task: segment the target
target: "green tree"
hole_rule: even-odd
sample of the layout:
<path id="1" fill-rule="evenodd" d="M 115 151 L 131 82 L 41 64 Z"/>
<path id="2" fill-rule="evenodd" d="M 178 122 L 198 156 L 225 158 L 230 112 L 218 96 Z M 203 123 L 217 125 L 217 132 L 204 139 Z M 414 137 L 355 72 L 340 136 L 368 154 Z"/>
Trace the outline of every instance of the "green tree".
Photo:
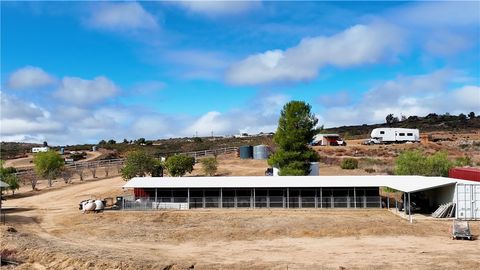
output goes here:
<path id="1" fill-rule="evenodd" d="M 107 144 L 114 145 L 112 144 L 116 144 L 116 141 L 112 139 L 108 140 Z"/>
<path id="2" fill-rule="evenodd" d="M 179 155 L 172 156 L 167 159 L 165 163 L 165 166 L 171 176 L 175 177 L 179 177 L 184 175 L 188 172 L 189 173 L 193 171 L 193 167 L 195 164 L 195 159 L 192 157 L 181 154 Z"/>
<path id="3" fill-rule="evenodd" d="M 164 166 L 163 162 L 157 159 L 154 159 L 153 162 L 152 169 L 151 167 L 150 173 L 152 177 L 161 177 L 163 176 Z"/>
<path id="4" fill-rule="evenodd" d="M 469 119 L 474 119 L 475 117 L 475 112 L 470 112 L 468 115 Z"/>
<path id="5" fill-rule="evenodd" d="M 35 164 L 35 169 L 36 173 L 40 176 L 48 179 L 48 184 L 50 188 L 54 179 L 59 175 L 61 171 L 64 166 L 64 159 L 57 152 L 53 151 L 48 151 L 46 152 L 41 152 L 34 155 L 33 163 Z"/>
<path id="6" fill-rule="evenodd" d="M 201 160 L 201 162 L 202 168 L 205 174 L 209 176 L 214 176 L 218 168 L 218 163 L 217 159 L 213 157 L 208 157 L 210 158 L 205 158 Z"/>
<path id="7" fill-rule="evenodd" d="M 14 196 L 15 190 L 18 190 L 20 186 L 19 181 L 17 175 L 13 174 L 8 174 L 4 179 L 3 181 L 7 183 L 9 185 L 8 189 L 11 190 Z"/>
<path id="8" fill-rule="evenodd" d="M 104 145 L 108 143 L 106 141 L 102 139 L 103 140 L 99 141 L 98 145 Z"/>
<path id="9" fill-rule="evenodd" d="M 2 160 L 0 160 L 0 179 L 9 185 L 8 190 L 9 188 L 12 192 L 13 195 L 15 191 L 19 189 L 19 184 L 18 177 L 14 174 L 17 172 L 16 168 L 12 167 L 4 167 L 4 163 L 6 163 Z"/>
<path id="10" fill-rule="evenodd" d="M 123 179 L 127 181 L 134 177 L 143 177 L 150 173 L 151 173 L 153 167 L 155 162 L 153 158 L 148 156 L 144 151 L 140 150 L 136 150 L 128 153 L 125 161 L 124 166 L 121 170 L 121 174 Z"/>
<path id="11" fill-rule="evenodd" d="M 317 152 L 307 146 L 312 141 L 314 136 L 319 132 L 315 127 L 319 121 L 311 111 L 311 106 L 302 101 L 291 101 L 284 106 L 281 112 L 276 132 L 274 136 L 274 141 L 277 146 L 277 151 L 269 158 L 268 163 L 272 166 L 277 166 L 280 170 L 280 175 L 308 175 L 310 171 L 310 162 L 314 162 L 320 160 Z"/>

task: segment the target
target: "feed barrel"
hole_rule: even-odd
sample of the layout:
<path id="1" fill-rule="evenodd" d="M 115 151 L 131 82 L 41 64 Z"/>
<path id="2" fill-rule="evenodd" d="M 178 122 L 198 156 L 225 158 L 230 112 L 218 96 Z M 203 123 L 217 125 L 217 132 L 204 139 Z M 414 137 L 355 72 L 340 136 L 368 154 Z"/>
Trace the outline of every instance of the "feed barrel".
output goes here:
<path id="1" fill-rule="evenodd" d="M 242 146 L 239 148 L 240 158 L 241 159 L 249 159 L 253 158 L 253 147 L 248 145 L 249 146 Z"/>
<path id="2" fill-rule="evenodd" d="M 268 158 L 268 147 L 265 145 L 258 145 L 253 147 L 253 158 L 259 160 L 269 159 Z"/>
<path id="3" fill-rule="evenodd" d="M 309 176 L 318 176 L 319 174 L 319 162 L 311 162 L 310 165 L 310 171 Z"/>

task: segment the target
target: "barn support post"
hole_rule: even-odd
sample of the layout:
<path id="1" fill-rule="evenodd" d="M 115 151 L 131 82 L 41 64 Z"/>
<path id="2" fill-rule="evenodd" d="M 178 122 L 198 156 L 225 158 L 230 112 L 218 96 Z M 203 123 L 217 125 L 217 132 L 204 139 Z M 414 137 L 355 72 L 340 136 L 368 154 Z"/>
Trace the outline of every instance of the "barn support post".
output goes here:
<path id="1" fill-rule="evenodd" d="M 202 208 L 205 208 L 206 206 L 205 190 L 206 189 L 202 189 Z"/>
<path id="2" fill-rule="evenodd" d="M 190 209 L 190 188 L 187 188 L 187 199 L 188 209 Z"/>
<path id="3" fill-rule="evenodd" d="M 223 208 L 223 188 L 220 188 L 220 197 L 219 204 L 219 208 Z"/>
<path id="4" fill-rule="evenodd" d="M 411 213 L 411 204 L 410 191 L 408 194 L 408 204 L 409 208 L 408 206 L 409 212 L 408 210 L 409 214 L 409 219 L 410 223 L 413 223 L 413 221 Z"/>
<path id="5" fill-rule="evenodd" d="M 269 189 L 267 189 L 267 199 L 266 197 L 267 201 L 267 208 L 270 208 L 270 198 Z"/>
<path id="6" fill-rule="evenodd" d="M 387 201 L 387 209 L 390 210 L 390 192 L 386 193 L 388 194 Z"/>
<path id="7" fill-rule="evenodd" d="M 314 197 L 315 208 L 318 208 L 318 198 L 317 197 L 318 193 L 318 189 L 315 189 L 315 199 Z"/>
<path id="8" fill-rule="evenodd" d="M 407 216 L 407 196 L 405 192 L 404 193 L 403 197 L 404 211 L 404 215 Z"/>
<path id="9" fill-rule="evenodd" d="M 155 203 L 157 203 L 157 192 L 158 188 L 155 188 Z"/>
<path id="10" fill-rule="evenodd" d="M 320 187 L 320 208 L 323 208 L 323 204 L 322 191 L 322 187 Z"/>
<path id="11" fill-rule="evenodd" d="M 287 208 L 289 208 L 289 189 L 287 186 Z"/>
<path id="12" fill-rule="evenodd" d="M 298 201 L 298 208 L 302 208 L 302 200 L 301 191 L 302 191 L 300 188 L 299 192 Z"/>
<path id="13" fill-rule="evenodd" d="M 237 208 L 237 191 L 238 190 L 234 189 L 234 208 Z"/>
<path id="14" fill-rule="evenodd" d="M 354 208 L 357 208 L 356 201 L 357 203 L 356 196 L 356 189 L 354 186 L 353 190 L 354 194 L 353 192 L 354 202 Z"/>

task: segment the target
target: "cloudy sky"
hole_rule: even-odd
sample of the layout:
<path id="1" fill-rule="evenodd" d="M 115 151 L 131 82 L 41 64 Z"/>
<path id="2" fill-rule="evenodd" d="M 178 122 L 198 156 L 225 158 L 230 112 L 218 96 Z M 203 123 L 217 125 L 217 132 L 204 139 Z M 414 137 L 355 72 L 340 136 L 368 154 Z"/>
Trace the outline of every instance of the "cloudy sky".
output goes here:
<path id="1" fill-rule="evenodd" d="M 1 141 L 47 141 L 53 144 L 96 143 L 101 139 L 135 139 L 141 137 L 150 139 L 213 134 L 220 135 L 274 131 L 281 106 L 290 100 L 303 100 L 311 104 L 314 112 L 326 127 L 343 125 L 384 122 L 386 114 L 392 113 L 398 116 L 425 115 L 431 112 L 458 114 L 473 111 L 480 114 L 480 2 L 259 2 L 1 2 Z"/>

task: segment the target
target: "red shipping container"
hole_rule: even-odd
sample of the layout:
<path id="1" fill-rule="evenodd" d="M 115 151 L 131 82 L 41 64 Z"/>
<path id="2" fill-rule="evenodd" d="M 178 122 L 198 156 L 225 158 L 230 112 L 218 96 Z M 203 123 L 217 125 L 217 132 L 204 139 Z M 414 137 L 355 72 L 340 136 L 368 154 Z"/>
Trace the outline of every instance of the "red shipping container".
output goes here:
<path id="1" fill-rule="evenodd" d="M 480 168 L 453 168 L 449 170 L 449 177 L 452 178 L 467 180 L 480 182 Z"/>

